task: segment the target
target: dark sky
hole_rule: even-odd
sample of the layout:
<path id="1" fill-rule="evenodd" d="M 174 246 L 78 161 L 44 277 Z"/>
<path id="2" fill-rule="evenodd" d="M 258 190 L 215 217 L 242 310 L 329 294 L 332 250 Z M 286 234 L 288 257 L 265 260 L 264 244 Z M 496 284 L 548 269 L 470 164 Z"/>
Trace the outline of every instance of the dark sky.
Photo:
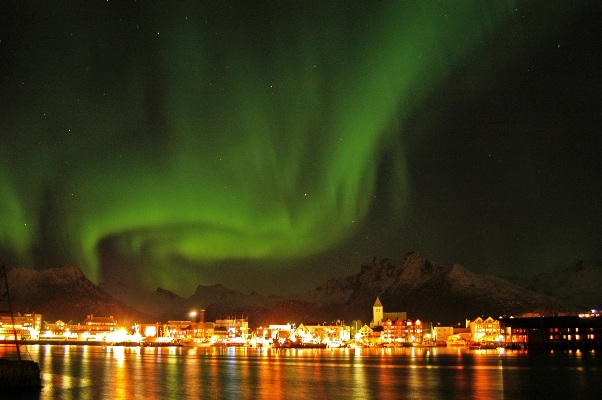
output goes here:
<path id="1" fill-rule="evenodd" d="M 187 296 L 200 284 L 220 283 L 237 290 L 283 294 L 312 288 L 329 278 L 354 274 L 377 254 L 398 260 L 411 250 L 442 264 L 459 263 L 476 272 L 518 276 L 568 267 L 579 261 L 602 266 L 601 156 L 602 96 L 602 10 L 596 1 L 376 1 L 230 1 L 125 1 L 41 2 L 2 1 L 0 11 L 0 260 L 8 265 L 47 268 L 68 263 L 79 266 L 94 282 L 117 280 L 170 289 Z"/>

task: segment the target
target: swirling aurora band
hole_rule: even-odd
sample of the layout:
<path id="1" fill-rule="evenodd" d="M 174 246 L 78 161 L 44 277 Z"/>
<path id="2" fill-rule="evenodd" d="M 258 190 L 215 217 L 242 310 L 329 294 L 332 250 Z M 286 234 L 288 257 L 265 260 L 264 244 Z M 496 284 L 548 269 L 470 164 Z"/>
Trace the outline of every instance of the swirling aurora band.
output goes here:
<path id="1" fill-rule="evenodd" d="M 2 73 L 3 109 L 10 111 L 2 117 L 3 143 L 0 161 L 0 249 L 21 264 L 43 266 L 66 262 L 78 265 L 92 280 L 101 280 L 103 264 L 113 256 L 122 260 L 144 260 L 144 272 L 136 272 L 146 284 L 189 290 L 202 281 L 204 264 L 232 260 L 271 260 L 306 257 L 323 252 L 347 239 L 365 218 L 377 192 L 378 161 L 388 151 L 394 161 L 388 174 L 395 191 L 393 212 L 403 215 L 408 192 L 405 148 L 398 138 L 408 119 L 462 63 L 487 54 L 485 45 L 501 35 L 520 17 L 515 1 L 401 2 L 381 2 L 260 2 L 207 2 L 160 5 L 88 4 L 58 11 L 49 3 L 36 10 L 17 9 L 18 15 L 1 44 L 12 58 Z"/>

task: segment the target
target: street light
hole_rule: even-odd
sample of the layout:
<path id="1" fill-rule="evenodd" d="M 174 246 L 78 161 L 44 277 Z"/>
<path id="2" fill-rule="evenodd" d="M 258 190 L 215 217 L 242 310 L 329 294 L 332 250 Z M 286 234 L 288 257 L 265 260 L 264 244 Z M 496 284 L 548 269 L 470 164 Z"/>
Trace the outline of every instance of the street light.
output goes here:
<path id="1" fill-rule="evenodd" d="M 198 314 L 196 310 L 194 310 L 189 312 L 189 315 L 192 322 L 197 323 L 198 321 Z"/>

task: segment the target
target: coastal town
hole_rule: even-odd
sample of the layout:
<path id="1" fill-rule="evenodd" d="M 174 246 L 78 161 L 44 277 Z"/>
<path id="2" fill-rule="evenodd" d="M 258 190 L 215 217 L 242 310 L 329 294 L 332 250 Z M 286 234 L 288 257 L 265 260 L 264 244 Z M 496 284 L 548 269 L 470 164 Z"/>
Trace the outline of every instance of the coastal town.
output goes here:
<path id="1" fill-rule="evenodd" d="M 602 334 L 602 319 L 597 309 L 577 315 L 563 316 L 547 316 L 533 315 L 514 318 L 494 318 L 490 316 L 479 316 L 473 319 L 467 319 L 465 325 L 444 326 L 408 316 L 404 311 L 386 311 L 381 301 L 377 296 L 372 308 L 372 321 L 368 322 L 339 320 L 331 323 L 314 323 L 303 321 L 252 327 L 244 316 L 230 316 L 212 321 L 205 321 L 205 309 L 190 311 L 187 319 L 148 323 L 137 323 L 125 326 L 113 317 L 90 314 L 81 322 L 43 321 L 43 315 L 35 313 L 0 315 L 0 343 L 19 342 L 25 344 L 70 344 L 148 346 L 191 346 L 200 347 L 223 346 L 238 346 L 270 348 L 330 348 L 353 347 L 465 347 L 471 349 L 492 349 L 499 348 L 565 350 L 587 350 L 600 349 Z"/>

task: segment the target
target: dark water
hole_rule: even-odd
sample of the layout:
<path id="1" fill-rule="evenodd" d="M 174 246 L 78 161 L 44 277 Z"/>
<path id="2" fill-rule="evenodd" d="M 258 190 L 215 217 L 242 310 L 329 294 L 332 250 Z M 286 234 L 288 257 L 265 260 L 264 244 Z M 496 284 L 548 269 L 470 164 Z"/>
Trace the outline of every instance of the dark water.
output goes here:
<path id="1" fill-rule="evenodd" d="M 531 353 L 511 351 L 483 350 L 474 351 L 441 348 L 433 349 L 341 349 L 336 350 L 213 348 L 141 348 L 85 346 L 56 346 L 29 346 L 29 353 L 42 367 L 44 388 L 38 393 L 12 396 L 16 398 L 49 399 L 335 399 L 497 399 L 590 399 L 602 399 L 602 354 L 593 352 Z M 0 346 L 0 357 L 11 351 Z"/>

